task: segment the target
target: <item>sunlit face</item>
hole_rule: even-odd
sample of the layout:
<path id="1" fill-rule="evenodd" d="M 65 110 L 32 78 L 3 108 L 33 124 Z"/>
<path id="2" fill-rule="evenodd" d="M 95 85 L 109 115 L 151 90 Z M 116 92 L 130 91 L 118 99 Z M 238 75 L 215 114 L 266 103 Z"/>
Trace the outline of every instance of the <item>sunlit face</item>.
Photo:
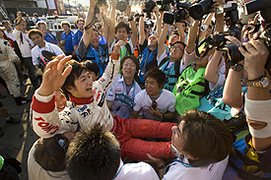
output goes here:
<path id="1" fill-rule="evenodd" d="M 64 24 L 62 27 L 65 33 L 67 33 L 71 30 L 70 29 L 69 25 Z"/>
<path id="2" fill-rule="evenodd" d="M 25 21 L 21 21 L 20 25 L 22 30 L 26 30 L 26 25 Z"/>
<path id="3" fill-rule="evenodd" d="M 97 49 L 99 45 L 99 36 L 97 32 L 93 30 L 92 32 L 91 43 L 90 41 L 91 46 L 95 49 Z"/>
<path id="4" fill-rule="evenodd" d="M 55 91 L 55 104 L 59 113 L 61 111 L 66 107 L 66 99 L 63 93 L 60 92 L 62 91 L 57 90 L 59 91 Z"/>
<path id="5" fill-rule="evenodd" d="M 44 38 L 38 34 L 34 34 L 30 36 L 31 40 L 37 45 L 40 47 L 43 47 L 44 43 Z"/>
<path id="6" fill-rule="evenodd" d="M 78 29 L 82 31 L 84 29 L 84 25 L 85 25 L 84 21 L 78 21 L 77 25 Z"/>
<path id="7" fill-rule="evenodd" d="M 180 43 L 177 43 L 173 45 L 170 49 L 170 57 L 179 60 L 177 59 L 181 59 L 183 55 L 184 49 L 184 45 Z"/>
<path id="8" fill-rule="evenodd" d="M 148 45 L 154 47 L 158 45 L 158 43 L 157 36 L 153 34 L 148 38 Z"/>
<path id="9" fill-rule="evenodd" d="M 83 71 L 81 75 L 74 81 L 74 86 L 75 84 L 76 89 L 72 88 L 73 87 L 68 88 L 68 90 L 71 94 L 73 96 L 77 98 L 90 98 L 93 94 L 92 90 L 93 80 L 91 75 L 89 71 Z"/>
<path id="10" fill-rule="evenodd" d="M 128 58 L 129 59 L 125 59 L 125 60 L 122 67 L 121 71 L 123 75 L 124 79 L 129 78 L 129 79 L 134 78 L 134 76 L 136 72 L 136 65 L 132 59 Z"/>
<path id="11" fill-rule="evenodd" d="M 127 31 L 125 27 L 120 27 L 122 28 L 118 28 L 116 35 L 117 39 L 120 40 L 124 40 L 125 41 L 128 36 Z"/>
<path id="12" fill-rule="evenodd" d="M 181 134 L 183 127 L 183 126 L 185 122 L 183 119 L 177 126 L 173 126 L 172 129 L 172 133 L 171 142 L 175 148 L 178 148 L 176 149 L 180 152 L 184 151 L 182 150 L 183 148 L 184 140 L 182 136 L 182 132 Z"/>
<path id="13" fill-rule="evenodd" d="M 39 29 L 42 33 L 46 34 L 47 30 L 47 26 L 43 24 L 41 24 L 39 25 Z"/>
<path id="14" fill-rule="evenodd" d="M 160 93 L 163 86 L 161 87 L 159 87 L 157 80 L 151 77 L 147 77 L 145 81 L 145 86 L 147 94 L 151 96 L 155 96 L 159 94 Z"/>

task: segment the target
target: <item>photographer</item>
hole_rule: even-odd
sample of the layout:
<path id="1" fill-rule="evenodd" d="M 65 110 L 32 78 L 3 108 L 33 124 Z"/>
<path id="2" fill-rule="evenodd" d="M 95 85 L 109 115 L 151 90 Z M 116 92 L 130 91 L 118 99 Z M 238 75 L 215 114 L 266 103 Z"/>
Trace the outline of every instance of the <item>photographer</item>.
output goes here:
<path id="1" fill-rule="evenodd" d="M 177 41 L 170 45 L 170 50 L 169 59 L 166 52 L 166 49 L 164 44 L 166 37 L 167 30 L 170 24 L 169 24 L 165 22 L 161 35 L 158 42 L 158 52 L 157 61 L 159 62 L 159 66 L 162 71 L 165 72 L 167 79 L 166 84 L 165 82 L 164 88 L 172 92 L 173 89 L 175 84 L 178 80 L 178 78 L 180 74 L 183 70 L 185 65 L 185 62 L 182 57 L 183 57 L 184 48 L 185 48 L 184 38 L 180 39 L 182 38 L 180 37 L 184 37 L 184 28 L 181 23 L 182 22 L 176 22 L 178 29 L 179 34 L 181 35 Z"/>
<path id="2" fill-rule="evenodd" d="M 130 30 L 130 29 L 129 25 L 123 22 L 119 22 L 115 27 L 115 16 L 116 2 L 112 1 L 115 2 L 111 4 L 112 11 L 110 14 L 110 27 L 109 32 L 115 32 L 115 34 L 111 33 L 110 33 L 108 38 L 109 48 L 109 52 L 113 52 L 112 51 L 114 47 L 114 44 L 121 40 L 125 41 L 126 43 L 124 47 L 123 45 L 121 48 L 120 56 L 121 60 L 124 56 L 129 55 L 133 55 L 137 40 L 137 30 L 136 23 L 131 15 L 131 6 L 129 5 L 127 6 L 126 11 L 126 15 L 128 16 L 128 20 L 130 24 L 132 32 L 131 38 L 130 38 L 129 42 L 126 42 L 126 39 Z"/>
<path id="3" fill-rule="evenodd" d="M 78 56 L 81 62 L 82 61 L 90 60 L 98 64 L 99 68 L 100 76 L 101 77 L 105 70 L 107 66 L 108 60 L 108 50 L 106 45 L 101 45 L 99 42 L 99 35 L 98 30 L 94 29 L 93 27 L 96 22 L 95 15 L 95 7 L 98 2 L 98 0 L 90 0 L 90 4 L 92 4 L 93 5 L 89 7 L 88 14 L 86 18 L 86 24 L 84 33 L 82 37 L 78 46 L 77 53 Z M 108 22 L 107 18 L 103 16 L 104 20 Z M 107 31 L 107 25 L 104 30 Z"/>
<path id="4" fill-rule="evenodd" d="M 141 2 L 141 12 L 139 22 L 139 41 L 140 61 L 139 79 L 142 86 L 144 86 L 145 80 L 144 75 L 153 67 L 158 66 L 159 63 L 156 62 L 156 59 L 158 51 L 157 47 L 158 43 L 158 36 L 157 34 L 153 34 L 149 37 L 150 27 L 143 21 L 145 20 L 144 16 L 145 2 Z M 153 11 L 156 15 L 157 19 L 157 25 L 158 29 L 161 28 L 161 20 L 159 16 L 159 10 L 157 6 L 153 7 Z"/>
<path id="5" fill-rule="evenodd" d="M 188 42 L 187 46 L 184 51 L 184 57 L 186 61 L 185 63 L 190 63 L 184 70 L 181 74 L 177 82 L 174 87 L 173 92 L 176 97 L 176 104 L 175 108 L 179 114 L 183 114 L 187 110 L 193 109 L 197 109 L 200 105 L 200 99 L 209 93 L 209 86 L 213 90 L 224 84 L 223 83 L 224 79 L 220 80 L 219 82 L 219 78 L 212 80 L 209 84 L 208 79 L 204 79 L 206 67 L 214 52 L 214 49 L 210 49 L 207 54 L 203 57 L 196 57 L 195 46 L 197 32 L 199 21 L 194 21 L 193 25 L 190 27 L 189 34 Z M 217 16 L 216 24 L 217 30 L 221 30 L 223 26 L 223 20 L 221 24 L 222 15 Z M 225 2 L 222 0 L 215 0 L 212 7 L 214 8 Z M 207 51 L 207 47 L 203 44 L 201 48 L 201 52 L 199 52 L 201 56 Z M 220 69 L 214 67 L 213 72 L 220 72 Z M 218 58 L 219 54 L 213 58 Z M 214 62 L 214 65 L 218 63 Z"/>
<path id="6" fill-rule="evenodd" d="M 271 163 L 270 156 L 271 150 L 270 115 L 270 83 L 270 69 L 266 70 L 265 67 L 266 61 L 270 53 L 264 44 L 260 40 L 256 40 L 252 39 L 249 43 L 244 44 L 246 51 L 241 47 L 238 49 L 242 54 L 245 58 L 244 67 L 248 74 L 248 91 L 247 96 L 245 100 L 245 110 L 247 117 L 247 121 L 249 128 L 250 133 L 244 139 L 249 150 L 246 154 L 248 157 L 248 154 L 257 154 L 253 156 L 266 168 L 270 167 Z"/>

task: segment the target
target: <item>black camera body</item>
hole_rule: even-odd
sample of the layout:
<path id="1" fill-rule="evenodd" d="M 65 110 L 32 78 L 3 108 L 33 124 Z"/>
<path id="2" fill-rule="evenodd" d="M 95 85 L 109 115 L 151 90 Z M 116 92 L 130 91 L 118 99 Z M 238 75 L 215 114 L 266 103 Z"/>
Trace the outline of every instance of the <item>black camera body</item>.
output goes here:
<path id="1" fill-rule="evenodd" d="M 204 15 L 210 13 L 211 11 L 211 7 L 213 3 L 213 0 L 203 0 L 198 3 L 196 3 L 189 8 L 189 13 L 191 17 L 195 20 L 201 20 Z"/>
<path id="2" fill-rule="evenodd" d="M 271 1 L 269 0 L 255 0 L 245 4 L 245 13 L 246 15 L 259 11 L 261 12 L 261 15 L 265 21 L 265 31 L 264 31 L 259 35 L 259 39 L 265 44 L 269 51 L 269 55 L 268 59 L 266 63 L 266 69 L 271 62 L 271 12 Z"/>
<path id="3" fill-rule="evenodd" d="M 190 6 L 190 4 L 186 3 L 180 3 L 179 1 L 169 0 L 164 0 L 163 3 L 163 4 L 170 3 L 176 7 L 177 7 L 177 10 L 168 12 L 165 12 L 164 15 L 163 21 L 168 24 L 173 24 L 174 21 L 179 22 L 183 21 L 189 18 L 189 15 L 188 10 Z"/>

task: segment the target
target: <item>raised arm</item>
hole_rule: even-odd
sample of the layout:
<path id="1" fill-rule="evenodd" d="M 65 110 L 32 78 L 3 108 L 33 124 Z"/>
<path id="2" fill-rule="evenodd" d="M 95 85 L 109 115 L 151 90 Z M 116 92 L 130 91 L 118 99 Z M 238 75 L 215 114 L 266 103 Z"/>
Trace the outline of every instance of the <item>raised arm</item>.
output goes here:
<path id="1" fill-rule="evenodd" d="M 231 107 L 235 108 L 239 110 L 242 107 L 243 103 L 241 85 L 242 71 L 240 72 L 238 72 L 232 69 L 229 69 L 228 76 L 227 76 L 223 92 L 223 102 Z M 230 36 L 227 36 L 227 40 L 228 39 L 233 43 L 238 44 L 236 45 L 241 45 L 241 42 L 235 38 Z"/>
<path id="2" fill-rule="evenodd" d="M 176 22 L 177 30 L 178 28 L 179 37 L 179 41 L 186 43 L 185 42 L 185 35 L 184 30 L 185 32 L 185 26 L 182 25 L 184 24 L 180 22 Z"/>
<path id="3" fill-rule="evenodd" d="M 117 2 L 117 0 L 111 0 L 110 3 L 110 15 L 109 19 L 110 21 L 109 32 L 110 32 L 108 36 L 108 42 L 109 48 L 113 42 L 115 38 L 115 13 Z"/>
<path id="4" fill-rule="evenodd" d="M 192 25 L 189 30 L 188 36 L 188 40 L 186 50 L 188 54 L 192 53 L 194 51 L 195 47 L 195 43 L 197 35 L 198 27 L 199 25 L 199 21 L 194 21 Z"/>
<path id="5" fill-rule="evenodd" d="M 109 62 L 107 66 L 105 71 L 100 79 L 98 79 L 98 83 L 102 85 L 106 92 L 111 85 L 114 81 L 114 80 L 118 73 L 120 64 L 119 66 L 120 61 L 119 59 L 120 47 L 125 45 L 125 43 L 123 40 L 119 40 L 114 46 L 113 53 L 112 51 L 111 55 L 109 59 Z"/>
<path id="6" fill-rule="evenodd" d="M 130 21 L 129 20 L 131 28 L 132 31 L 131 40 L 134 48 L 136 46 L 137 40 L 137 30 L 136 23 L 133 18 L 131 18 L 131 5 L 128 5 L 126 9 L 126 13 L 129 19 L 131 19 L 129 18 L 133 19 Z"/>
<path id="7" fill-rule="evenodd" d="M 164 44 L 167 36 L 167 32 L 170 25 L 165 23 L 164 22 L 164 26 L 159 39 L 158 42 L 158 52 L 157 59 L 159 59 L 164 52 L 165 51 L 165 47 Z"/>
<path id="8" fill-rule="evenodd" d="M 262 151 L 271 145 L 271 132 L 269 131 L 267 126 L 270 126 L 271 120 L 270 118 L 271 114 L 270 110 L 271 106 L 270 99 L 270 93 L 269 91 L 270 87 L 270 83 L 268 87 L 262 87 L 248 86 L 248 91 L 245 106 L 245 111 L 247 116 L 247 120 L 249 127 L 250 133 L 252 136 L 252 144 L 254 148 L 258 151 Z M 265 64 L 269 55 L 269 52 L 265 45 L 259 40 L 252 39 L 249 43 L 245 43 L 246 51 L 240 46 L 239 50 L 245 58 L 245 62 L 244 67 L 248 74 L 248 80 L 254 80 L 259 81 L 264 74 L 265 76 Z M 268 78 L 270 82 L 270 77 L 268 77 Z"/>
<path id="9" fill-rule="evenodd" d="M 142 16 L 144 13 L 143 9 L 144 10 L 145 8 L 145 3 L 143 0 L 143 3 L 142 1 L 140 5 L 141 9 L 141 15 L 139 21 L 139 44 L 142 45 L 143 45 L 144 42 L 146 38 L 145 32 L 144 28 L 145 30 L 144 23 L 144 16 Z"/>
<path id="10" fill-rule="evenodd" d="M 91 41 L 92 34 L 93 30 L 93 27 L 95 19 L 94 9 L 98 0 L 89 0 L 90 4 L 87 15 L 86 22 L 86 28 L 84 33 L 82 37 L 84 45 L 86 46 L 84 47 L 88 47 Z M 89 24 L 90 26 L 88 29 Z"/>

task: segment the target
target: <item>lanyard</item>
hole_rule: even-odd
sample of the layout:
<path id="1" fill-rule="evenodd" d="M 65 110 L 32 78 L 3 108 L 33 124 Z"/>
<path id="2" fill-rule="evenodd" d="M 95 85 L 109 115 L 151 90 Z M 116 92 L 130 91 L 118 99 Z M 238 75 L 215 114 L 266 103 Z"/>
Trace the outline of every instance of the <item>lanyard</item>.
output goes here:
<path id="1" fill-rule="evenodd" d="M 129 93 L 127 93 L 126 86 L 124 83 L 125 83 L 124 79 L 123 78 L 123 82 L 122 82 L 125 95 L 129 96 Z M 133 81 L 133 89 L 134 87 L 132 98 L 134 101 L 135 93 L 135 81 Z"/>
<path id="2" fill-rule="evenodd" d="M 113 180 L 116 179 L 117 175 L 118 176 L 124 165 L 125 164 L 123 164 L 114 177 Z"/>
<path id="3" fill-rule="evenodd" d="M 146 65 L 148 60 L 155 50 L 150 53 L 149 50 L 148 48 L 146 56 L 144 57 L 146 57 L 145 60 L 144 64 L 142 68 L 142 72 L 145 73 L 146 71 Z M 143 57 L 142 56 L 142 58 L 143 58 Z"/>

